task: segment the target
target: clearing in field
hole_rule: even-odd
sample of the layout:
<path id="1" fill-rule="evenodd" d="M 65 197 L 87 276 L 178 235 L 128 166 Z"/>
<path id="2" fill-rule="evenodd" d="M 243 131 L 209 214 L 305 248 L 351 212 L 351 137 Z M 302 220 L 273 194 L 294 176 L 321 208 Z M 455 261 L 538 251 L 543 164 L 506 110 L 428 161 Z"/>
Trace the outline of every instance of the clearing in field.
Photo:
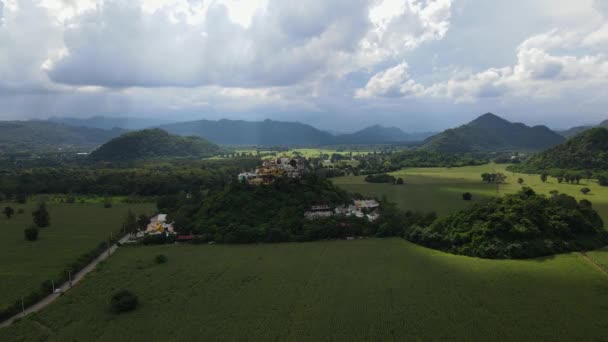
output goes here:
<path id="1" fill-rule="evenodd" d="M 575 197 L 579 200 L 584 199 L 590 200 L 607 225 L 608 223 L 608 187 L 601 187 L 596 180 L 581 180 L 580 185 L 560 184 L 554 177 L 549 177 L 546 183 L 541 182 L 540 175 L 515 173 L 505 170 L 508 165 L 500 164 L 488 164 L 486 165 L 456 168 L 410 168 L 391 173 L 394 177 L 400 177 L 404 179 L 406 185 L 378 184 L 368 183 L 364 181 L 365 176 L 351 176 L 335 178 L 333 182 L 346 190 L 379 197 L 385 196 L 391 201 L 397 203 L 403 210 L 434 211 L 441 215 L 447 214 L 464 208 L 472 202 L 462 201 L 462 194 L 467 191 L 473 194 L 473 203 L 488 197 L 510 193 L 515 193 L 523 187 L 516 181 L 521 177 L 524 181 L 523 186 L 528 186 L 538 193 L 549 195 L 550 191 L 555 190 Z M 481 173 L 503 172 L 507 177 L 507 184 L 500 184 L 498 194 L 496 185 L 483 183 L 481 179 Z M 587 195 L 583 195 L 580 190 L 584 187 L 588 187 L 592 191 Z"/>
<path id="2" fill-rule="evenodd" d="M 4 216 L 0 216 L 0 227 L 3 235 L 0 241 L 0 310 L 41 287 L 42 282 L 58 276 L 66 266 L 74 261 L 81 255 L 93 249 L 100 243 L 108 239 L 110 234 L 118 231 L 129 208 L 138 214 L 143 213 L 151 213 L 154 208 L 153 204 L 115 204 L 112 208 L 106 209 L 100 204 L 69 204 L 49 203 L 48 208 L 51 218 L 51 226 L 47 228 L 41 228 L 38 239 L 34 242 L 26 241 L 24 237 L 24 229 L 32 225 L 32 217 L 31 212 L 37 203 L 32 200 L 28 204 L 0 203 L 0 209 L 10 204 L 15 210 L 24 209 L 24 213 L 16 214 L 9 220 Z"/>
<path id="3" fill-rule="evenodd" d="M 0 340 L 46 340 L 55 341 L 78 340 L 192 340 L 193 335 L 202 340 L 345 340 L 532 340 L 602 340 L 608 333 L 608 276 L 576 253 L 528 261 L 495 261 L 456 256 L 420 247 L 398 238 L 269 245 L 125 247 L 76 288 L 40 313 L 35 314 L 0 332 Z M 139 296 L 141 304 L 137 310 L 119 315 L 110 312 L 109 300 L 114 291 L 127 288 Z M 167 255 L 168 263 L 156 264 L 154 259 L 157 254 Z M 608 252 L 597 251 L 603 258 Z"/>

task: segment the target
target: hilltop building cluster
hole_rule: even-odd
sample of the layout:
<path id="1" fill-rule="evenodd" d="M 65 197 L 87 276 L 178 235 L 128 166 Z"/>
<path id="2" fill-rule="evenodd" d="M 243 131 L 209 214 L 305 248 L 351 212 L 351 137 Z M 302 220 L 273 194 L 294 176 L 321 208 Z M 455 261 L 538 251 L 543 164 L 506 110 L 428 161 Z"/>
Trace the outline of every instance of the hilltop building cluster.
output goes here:
<path id="1" fill-rule="evenodd" d="M 312 206 L 310 210 L 304 214 L 305 218 L 311 220 L 331 217 L 335 215 L 342 215 L 347 217 L 354 216 L 360 218 L 366 218 L 371 222 L 372 222 L 378 219 L 380 215 L 379 210 L 381 205 L 375 200 L 354 200 L 352 205 L 348 205 L 338 206 L 333 208 L 327 205 L 322 205 Z"/>
<path id="2" fill-rule="evenodd" d="M 276 179 L 282 177 L 288 177 L 293 179 L 300 178 L 305 174 L 306 167 L 305 166 L 305 159 L 298 157 L 294 158 L 286 157 L 281 157 L 279 158 L 273 158 L 265 160 L 262 165 L 252 172 L 244 172 L 239 174 L 238 178 L 240 182 L 246 182 L 250 184 L 267 184 L 271 183 Z"/>

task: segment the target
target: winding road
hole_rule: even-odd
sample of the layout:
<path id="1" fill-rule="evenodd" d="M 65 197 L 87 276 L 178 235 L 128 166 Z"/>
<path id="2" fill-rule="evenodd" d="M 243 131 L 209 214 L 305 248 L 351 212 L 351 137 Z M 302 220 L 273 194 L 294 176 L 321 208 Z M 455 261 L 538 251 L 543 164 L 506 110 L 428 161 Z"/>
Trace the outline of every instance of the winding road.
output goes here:
<path id="1" fill-rule="evenodd" d="M 16 320 L 38 311 L 49 305 L 78 283 L 89 273 L 94 270 L 97 265 L 111 256 L 115 252 L 118 247 L 118 244 L 113 244 L 95 259 L 80 271 L 74 275 L 71 284 L 68 281 L 57 288 L 61 291 L 49 295 L 30 307 L 26 308 L 24 312 L 18 314 L 0 323 L 0 329 L 11 325 Z M 123 244 L 129 239 L 129 235 L 126 235 L 117 242 Z"/>

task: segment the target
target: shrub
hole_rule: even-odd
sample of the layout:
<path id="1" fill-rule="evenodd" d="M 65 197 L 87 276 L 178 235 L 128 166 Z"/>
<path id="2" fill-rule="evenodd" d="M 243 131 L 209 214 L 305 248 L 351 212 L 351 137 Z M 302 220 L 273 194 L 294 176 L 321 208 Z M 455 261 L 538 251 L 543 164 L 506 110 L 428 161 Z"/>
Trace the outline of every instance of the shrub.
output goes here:
<path id="1" fill-rule="evenodd" d="M 403 185 L 404 183 L 404 182 L 403 178 L 398 178 L 396 182 L 397 185 Z"/>
<path id="2" fill-rule="evenodd" d="M 136 309 L 139 303 L 137 296 L 128 290 L 122 290 L 115 293 L 111 298 L 111 308 L 113 312 L 118 313 L 127 312 Z"/>
<path id="3" fill-rule="evenodd" d="M 167 262 L 168 260 L 168 259 L 165 255 L 161 254 L 155 257 L 155 262 L 158 264 L 163 264 Z"/>
<path id="4" fill-rule="evenodd" d="M 468 201 L 472 200 L 472 194 L 470 192 L 466 192 L 462 194 L 462 196 L 463 200 Z"/>
<path id="5" fill-rule="evenodd" d="M 371 183 L 393 183 L 393 185 L 396 181 L 395 177 L 392 176 L 384 173 L 385 174 L 381 174 L 371 175 L 366 176 L 365 181 Z"/>
<path id="6" fill-rule="evenodd" d="M 24 231 L 25 239 L 29 241 L 36 241 L 38 237 L 39 231 L 37 227 L 33 226 L 29 228 L 26 228 Z"/>
<path id="7" fill-rule="evenodd" d="M 33 220 L 36 225 L 37 226 L 42 228 L 44 227 L 48 227 L 50 224 L 50 215 L 46 207 L 46 206 L 45 202 L 41 202 L 38 206 L 38 207 L 33 213 L 32 211 Z"/>
<path id="8" fill-rule="evenodd" d="M 591 191 L 592 190 L 587 187 L 583 187 L 585 188 L 581 188 L 580 191 L 585 195 L 586 195 L 591 192 Z"/>

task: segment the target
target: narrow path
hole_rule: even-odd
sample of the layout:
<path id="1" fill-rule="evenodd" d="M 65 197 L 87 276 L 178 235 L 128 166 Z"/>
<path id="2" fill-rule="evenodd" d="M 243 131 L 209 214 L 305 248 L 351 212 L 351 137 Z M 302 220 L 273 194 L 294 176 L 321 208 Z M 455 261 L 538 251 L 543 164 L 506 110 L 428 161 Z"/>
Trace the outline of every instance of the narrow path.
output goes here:
<path id="1" fill-rule="evenodd" d="M 580 252 L 580 255 L 588 261 L 593 264 L 603 272 L 607 275 L 608 275 L 608 268 L 602 264 L 598 262 L 593 258 L 589 256 L 588 256 L 586 252 Z"/>
<path id="2" fill-rule="evenodd" d="M 89 273 L 94 270 L 99 263 L 105 260 L 115 252 L 118 247 L 118 244 L 113 244 L 90 263 L 73 276 L 71 285 L 68 281 L 57 288 L 60 289 L 60 293 L 54 293 L 49 295 L 33 305 L 25 309 L 25 311 L 14 316 L 0 323 L 0 329 L 11 325 L 16 320 L 38 311 L 46 307 L 72 288 L 72 287 L 78 283 Z M 130 235 L 126 235 L 119 240 L 119 243 L 125 243 L 128 239 Z"/>

